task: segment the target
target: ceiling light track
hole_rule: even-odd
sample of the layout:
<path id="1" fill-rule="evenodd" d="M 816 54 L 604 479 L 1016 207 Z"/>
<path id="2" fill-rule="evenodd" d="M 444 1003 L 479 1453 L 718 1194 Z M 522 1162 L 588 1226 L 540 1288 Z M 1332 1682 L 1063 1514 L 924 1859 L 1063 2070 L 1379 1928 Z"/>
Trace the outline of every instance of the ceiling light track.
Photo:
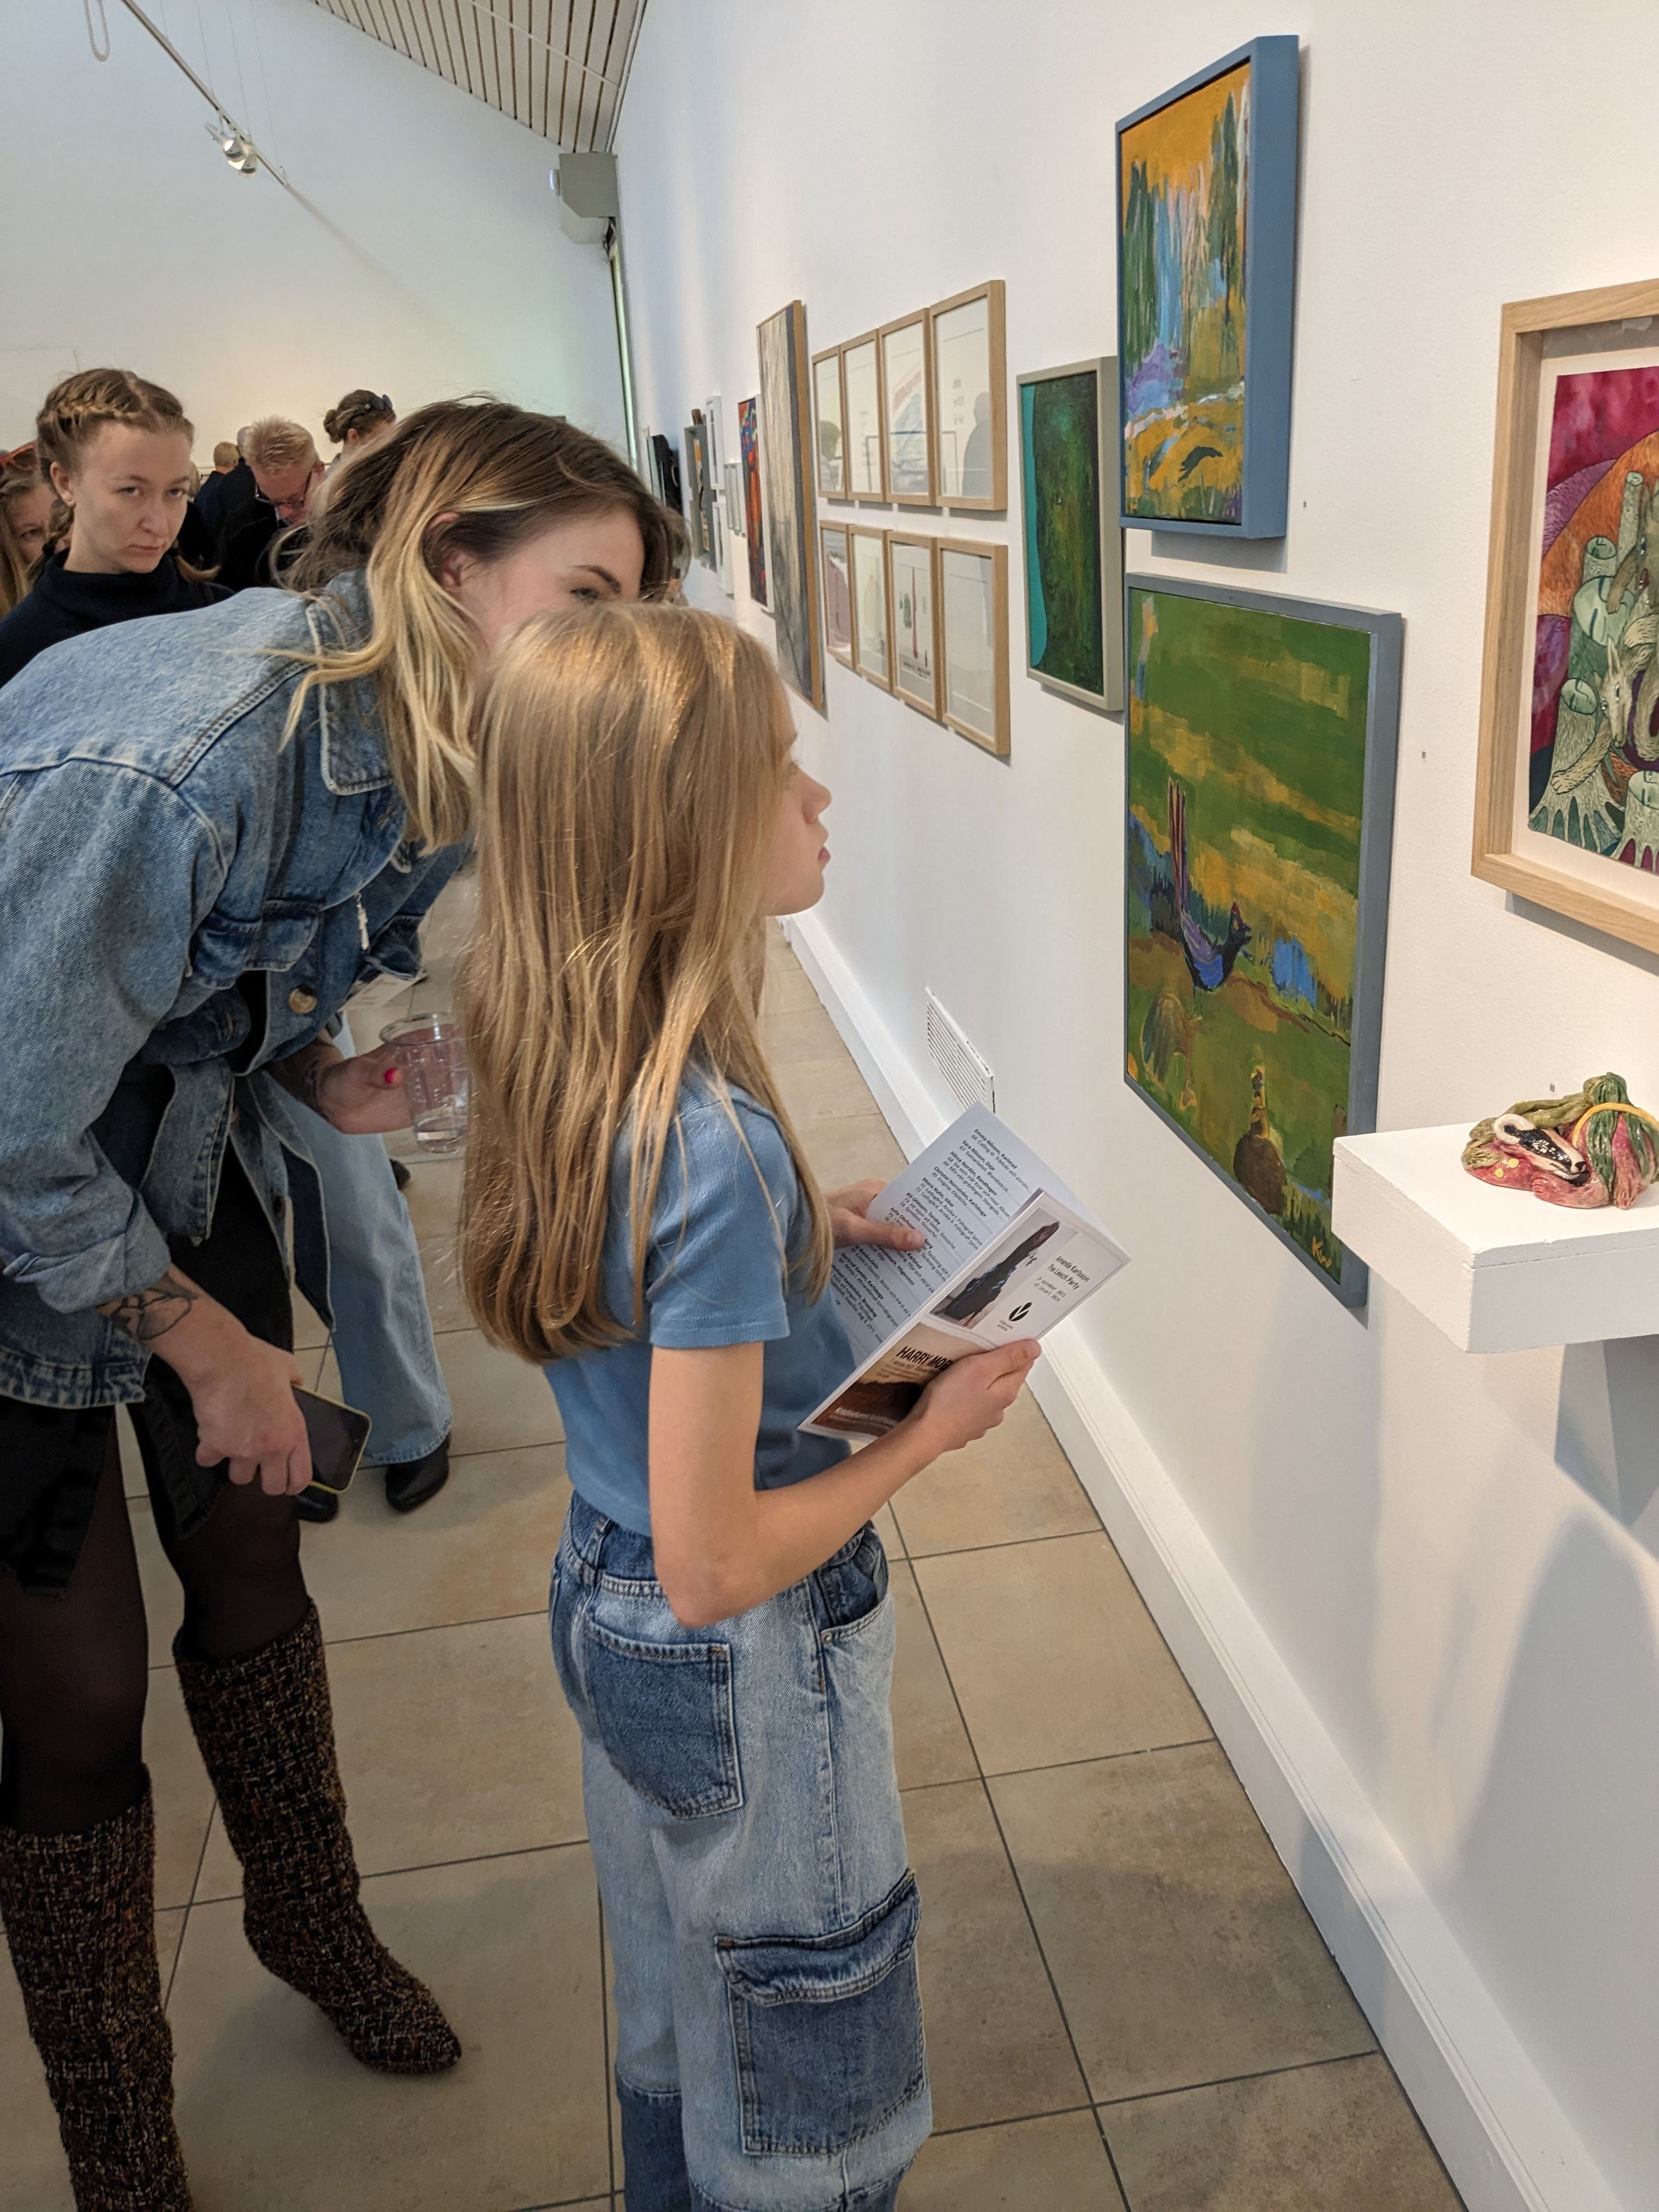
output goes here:
<path id="1" fill-rule="evenodd" d="M 207 126 L 234 171 L 250 176 L 263 167 L 285 191 L 294 193 L 283 171 L 258 148 L 251 133 L 242 129 L 212 89 L 135 0 L 119 0 L 127 11 L 159 45 L 215 112 L 216 121 Z"/>

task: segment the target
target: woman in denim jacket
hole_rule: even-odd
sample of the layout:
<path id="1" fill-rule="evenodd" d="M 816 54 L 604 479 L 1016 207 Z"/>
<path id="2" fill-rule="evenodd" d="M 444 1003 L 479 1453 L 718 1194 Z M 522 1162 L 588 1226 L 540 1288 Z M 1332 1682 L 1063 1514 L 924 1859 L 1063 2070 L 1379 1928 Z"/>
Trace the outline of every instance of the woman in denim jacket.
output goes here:
<path id="1" fill-rule="evenodd" d="M 132 1407 L 161 1542 L 185 1589 L 185 1621 L 173 1648 L 188 1712 L 243 1870 L 245 1929 L 261 1961 L 319 2004 L 359 2059 L 382 2070 L 424 2074 L 453 2064 L 460 2049 L 431 1995 L 379 1946 L 362 1911 L 332 1741 L 320 1630 L 301 1573 L 293 1496 L 311 1479 L 282 1238 L 290 1213 L 301 1284 L 326 1302 L 306 1125 L 313 1113 L 349 1134 L 402 1126 L 408 1110 L 387 1054 L 343 1059 L 326 1034 L 356 984 L 371 972 L 416 973 L 418 923 L 459 861 L 471 823 L 471 708 L 483 653 L 529 612 L 662 590 L 675 552 L 671 519 L 611 451 L 568 425 L 492 401 L 422 409 L 340 476 L 289 592 L 254 592 L 197 612 L 131 623 L 48 650 L 0 695 L 0 1001 L 8 1073 L 0 1137 L 0 1913 L 58 2112 L 80 2212 L 185 2212 L 191 2201 L 171 2115 L 170 2046 L 153 1940 L 154 1826 L 141 1747 L 147 1634 L 115 1438 L 114 1407 Z"/>

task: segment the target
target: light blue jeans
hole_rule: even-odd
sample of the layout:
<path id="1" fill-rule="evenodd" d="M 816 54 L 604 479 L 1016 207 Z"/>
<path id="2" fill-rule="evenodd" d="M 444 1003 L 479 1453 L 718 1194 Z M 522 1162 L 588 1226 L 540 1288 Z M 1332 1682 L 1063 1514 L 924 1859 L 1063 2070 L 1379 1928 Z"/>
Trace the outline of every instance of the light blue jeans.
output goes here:
<path id="1" fill-rule="evenodd" d="M 435 1346 L 414 1230 L 380 1137 L 343 1135 L 319 1117 L 307 1127 L 307 1141 L 320 1181 L 327 1237 L 334 1348 L 344 1401 L 370 1416 L 374 1426 L 366 1456 L 375 1465 L 404 1465 L 434 1449 L 451 1432 L 452 1411 Z M 355 1049 L 349 1029 L 343 1023 L 337 1043 L 349 1057 Z"/>
<path id="2" fill-rule="evenodd" d="M 682 1626 L 654 1577 L 652 1546 L 574 1498 L 554 1567 L 550 1611 L 555 1664 L 583 1735 L 585 1804 L 615 1962 L 627 2212 L 886 2212 L 932 2125 L 915 1953 L 920 1905 L 907 1859 L 888 1712 L 894 1637 L 884 1553 L 871 1526 L 804 1581 L 750 1612 L 705 1630 Z"/>

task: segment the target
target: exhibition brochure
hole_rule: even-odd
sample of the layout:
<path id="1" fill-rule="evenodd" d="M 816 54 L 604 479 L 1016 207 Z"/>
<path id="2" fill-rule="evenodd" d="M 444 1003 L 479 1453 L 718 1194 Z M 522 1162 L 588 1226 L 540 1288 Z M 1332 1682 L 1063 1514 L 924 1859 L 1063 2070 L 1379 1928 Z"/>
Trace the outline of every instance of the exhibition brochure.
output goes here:
<path id="1" fill-rule="evenodd" d="M 831 1288 L 854 1356 L 850 1375 L 800 1425 L 811 1434 L 875 1437 L 902 1420 L 935 1374 L 966 1354 L 1042 1334 L 1127 1264 L 1126 1255 L 1041 1161 L 988 1109 L 967 1111 L 881 1192 L 868 1209 L 871 1218 L 900 1220 L 922 1231 L 928 1242 L 918 1251 L 861 1244 L 836 1254 Z"/>

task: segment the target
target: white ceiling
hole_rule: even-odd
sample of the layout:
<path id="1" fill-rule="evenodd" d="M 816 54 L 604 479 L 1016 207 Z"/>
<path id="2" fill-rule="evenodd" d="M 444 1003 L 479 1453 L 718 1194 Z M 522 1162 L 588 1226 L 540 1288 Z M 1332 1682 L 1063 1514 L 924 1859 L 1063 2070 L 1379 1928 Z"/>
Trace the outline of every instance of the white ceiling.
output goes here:
<path id="1" fill-rule="evenodd" d="M 646 0 L 313 0 L 321 8 L 568 151 L 609 150 Z"/>

